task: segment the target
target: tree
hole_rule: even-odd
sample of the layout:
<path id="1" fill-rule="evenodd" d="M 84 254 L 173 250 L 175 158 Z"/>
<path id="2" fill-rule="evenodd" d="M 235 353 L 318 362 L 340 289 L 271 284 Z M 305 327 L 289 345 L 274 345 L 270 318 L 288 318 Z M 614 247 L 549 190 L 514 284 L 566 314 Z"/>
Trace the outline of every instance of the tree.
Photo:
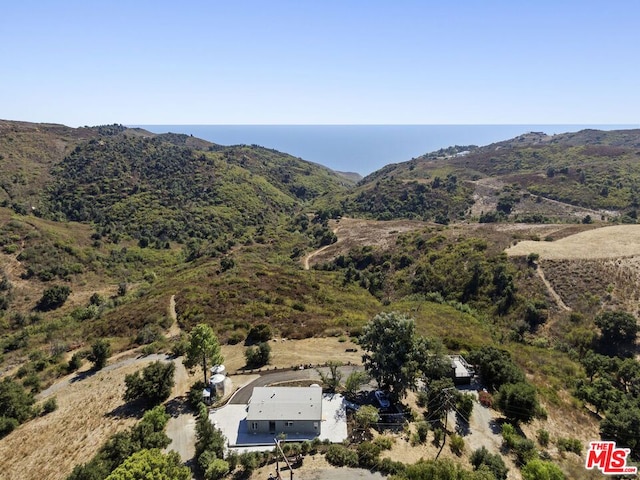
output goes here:
<path id="1" fill-rule="evenodd" d="M 270 345 L 266 342 L 260 342 L 257 346 L 253 346 L 249 347 L 245 350 L 245 356 L 246 362 L 248 367 L 253 368 L 258 368 L 263 366 L 269 363 L 271 355 L 271 349 Z"/>
<path id="2" fill-rule="evenodd" d="M 370 425 L 379 421 L 379 413 L 377 408 L 371 405 L 364 405 L 357 410 L 355 414 L 355 419 L 357 423 L 360 427 L 364 429 L 369 428 Z"/>
<path id="3" fill-rule="evenodd" d="M 602 351 L 606 353 L 611 353 L 615 355 L 621 353 L 623 349 L 627 349 L 633 346 L 638 332 L 638 326 L 635 317 L 629 313 L 622 311 L 607 311 L 597 316 L 594 323 L 600 328 L 601 332 L 600 342 Z"/>
<path id="4" fill-rule="evenodd" d="M 224 449 L 226 442 L 225 438 L 221 431 L 213 425 L 209 418 L 208 411 L 205 405 L 201 403 L 198 408 L 198 415 L 196 421 L 196 445 L 195 443 L 196 458 L 199 458 L 203 453 L 208 452 L 212 453 L 217 458 L 223 458 L 224 454 Z"/>
<path id="5" fill-rule="evenodd" d="M 334 393 L 340 386 L 342 377 L 342 373 L 339 368 L 343 365 L 341 361 L 328 361 L 327 364 L 329 371 L 326 373 L 319 369 L 316 369 L 321 378 L 322 383 L 324 384 L 328 391 Z"/>
<path id="6" fill-rule="evenodd" d="M 205 470 L 205 480 L 215 480 L 222 479 L 230 470 L 230 466 L 228 462 L 222 459 L 216 458 L 210 462 Z"/>
<path id="7" fill-rule="evenodd" d="M 220 346 L 217 337 L 211 328 L 205 324 L 198 324 L 191 332 L 189 338 L 189 343 L 183 364 L 188 368 L 192 368 L 201 362 L 203 367 L 204 381 L 207 385 L 207 360 L 215 365 L 223 363 L 223 358 L 220 352 Z"/>
<path id="8" fill-rule="evenodd" d="M 152 405 L 156 405 L 164 401 L 170 396 L 174 383 L 174 378 L 175 366 L 173 362 L 165 363 L 156 361 L 144 368 L 141 375 L 139 370 L 133 373 L 125 376 L 125 380 L 126 390 L 124 396 L 124 401 L 130 401 L 138 399 L 142 399 L 146 402 Z"/>
<path id="9" fill-rule="evenodd" d="M 437 380 L 450 377 L 451 371 L 451 360 L 445 353 L 445 347 L 439 339 L 431 339 L 424 337 L 417 337 L 415 345 L 415 353 L 418 363 L 419 370 L 424 378 L 428 381 Z"/>
<path id="10" fill-rule="evenodd" d="M 479 372 L 482 378 L 484 385 L 491 391 L 499 389 L 503 384 L 510 383 L 516 383 L 524 381 L 524 374 L 512 360 L 509 352 L 490 346 L 486 346 L 471 354 L 470 359 L 474 364 L 479 365 Z"/>
<path id="11" fill-rule="evenodd" d="M 487 467 L 493 474 L 497 480 L 506 480 L 508 471 L 508 470 L 500 454 L 491 454 L 484 446 L 474 451 L 471 456 L 470 461 L 474 468 L 474 470 L 478 470 L 482 465 L 486 465 Z"/>
<path id="12" fill-rule="evenodd" d="M 130 456 L 107 477 L 106 480 L 143 480 L 152 478 L 158 480 L 191 480 L 191 473 L 190 469 L 182 464 L 179 453 L 172 451 L 164 455 L 159 449 L 145 449 L 137 452 Z"/>
<path id="13" fill-rule="evenodd" d="M 391 394 L 397 398 L 403 397 L 407 389 L 414 387 L 419 367 L 416 355 L 416 347 L 414 335 L 415 329 L 414 320 L 396 312 L 390 313 L 380 313 L 364 327 L 359 343 L 366 353 L 362 356 L 365 369 L 378 383 L 381 388 L 389 390 Z"/>
<path id="14" fill-rule="evenodd" d="M 512 384 L 504 384 L 500 389 L 497 396 L 496 403 L 507 419 L 515 423 L 522 422 L 527 423 L 534 418 L 538 409 L 538 403 L 535 388 L 530 384 L 523 382 Z"/>
<path id="15" fill-rule="evenodd" d="M 9 433 L 16 427 L 33 416 L 33 410 L 34 398 L 33 394 L 27 392 L 20 384 L 9 378 L 5 378 L 0 383 L 0 422 L 0 438 Z"/>
<path id="16" fill-rule="evenodd" d="M 636 460 L 640 459 L 640 402 L 636 399 L 623 398 L 619 403 L 611 403 L 600 425 L 600 432 L 603 439 L 616 441 L 619 445 L 631 449 L 631 455 Z"/>
<path id="17" fill-rule="evenodd" d="M 56 285 L 46 289 L 43 294 L 36 307 L 38 310 L 45 311 L 53 310 L 63 305 L 67 299 L 71 292 L 70 288 L 65 285 Z"/>
<path id="18" fill-rule="evenodd" d="M 90 360 L 94 363 L 94 369 L 97 370 L 104 368 L 110 355 L 110 346 L 109 342 L 105 339 L 100 339 L 95 341 L 92 345 L 92 351 L 90 356 Z"/>
<path id="19" fill-rule="evenodd" d="M 254 344 L 262 342 L 268 342 L 272 337 L 273 333 L 270 325 L 264 323 L 255 325 L 251 328 L 247 336 L 246 340 L 246 344 Z"/>
<path id="20" fill-rule="evenodd" d="M 535 459 L 528 462 L 521 470 L 523 480 L 565 480 L 565 475 L 559 467 L 551 462 L 538 459 Z"/>
<path id="21" fill-rule="evenodd" d="M 363 371 L 359 371 L 355 370 L 347 378 L 345 382 L 345 395 L 349 398 L 354 398 L 361 387 L 369 381 L 369 377 L 367 373 Z"/>

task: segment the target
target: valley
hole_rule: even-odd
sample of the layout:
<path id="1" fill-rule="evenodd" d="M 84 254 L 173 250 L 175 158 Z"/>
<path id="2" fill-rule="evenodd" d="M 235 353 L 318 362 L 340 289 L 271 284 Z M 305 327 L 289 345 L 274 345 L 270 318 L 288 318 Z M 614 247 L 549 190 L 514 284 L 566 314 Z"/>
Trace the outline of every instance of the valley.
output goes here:
<path id="1" fill-rule="evenodd" d="M 89 461 L 115 433 L 129 431 L 140 419 L 143 411 L 124 400 L 125 377 L 158 360 L 181 365 L 195 326 L 206 325 L 215 333 L 227 370 L 238 385 L 251 376 L 247 352 L 265 342 L 271 349 L 267 369 L 340 362 L 363 365 L 364 336 L 379 315 L 411 320 L 412 345 L 421 355 L 401 365 L 418 365 L 414 374 L 434 389 L 448 389 L 437 366 L 424 361 L 445 354 L 463 354 L 481 372 L 470 426 L 496 422 L 491 453 L 505 458 L 510 478 L 520 478 L 534 459 L 556 466 L 566 478 L 600 478 L 583 468 L 587 442 L 607 437 L 630 447 L 634 461 L 640 458 L 634 419 L 640 418 L 637 314 L 640 309 L 640 230 L 637 224 L 640 132 L 634 130 L 553 135 L 532 134 L 472 149 L 464 155 L 437 152 L 386 167 L 360 180 L 283 153 L 254 145 L 223 146 L 184 135 L 160 134 L 113 125 L 74 129 L 58 125 L 0 121 L 0 371 L 6 412 L 19 398 L 23 409 L 12 418 L 1 413 L 0 472 L 7 478 L 68 478 L 75 466 Z M 466 448 L 451 450 L 448 438 L 442 455 L 471 479 L 480 478 L 471 460 L 481 433 L 459 434 L 440 418 L 430 423 L 426 443 L 414 437 L 435 409 L 411 387 L 396 400 L 407 412 L 407 427 L 397 434 L 365 428 L 364 444 L 354 436 L 344 447 L 355 455 L 375 437 L 396 435 L 393 447 L 357 464 L 387 474 L 406 475 L 421 458 L 432 461 L 439 451 L 435 430 L 445 431 Z M 190 373 L 180 369 L 179 381 L 164 404 L 185 409 L 197 418 L 196 408 L 185 406 L 190 389 L 203 373 L 197 367 Z M 535 394 L 535 414 L 522 422 L 513 415 L 526 407 L 503 404 L 514 384 Z M 234 473 L 239 478 L 258 478 L 274 468 L 268 463 Z M 110 346 L 107 367 L 94 370 L 97 342 Z M 327 445 L 308 458 L 318 471 L 329 467 Z M 483 387 L 492 399 L 491 418 L 482 415 L 479 399 Z M 46 400 L 55 398 L 57 407 L 44 415 Z M 262 341 L 253 340 L 256 331 L 268 332 Z M 170 423 L 171 437 L 183 430 Z M 491 375 L 509 380 L 492 384 Z M 182 445 L 183 456 L 195 451 Z M 345 393 L 345 377 L 337 390 Z"/>

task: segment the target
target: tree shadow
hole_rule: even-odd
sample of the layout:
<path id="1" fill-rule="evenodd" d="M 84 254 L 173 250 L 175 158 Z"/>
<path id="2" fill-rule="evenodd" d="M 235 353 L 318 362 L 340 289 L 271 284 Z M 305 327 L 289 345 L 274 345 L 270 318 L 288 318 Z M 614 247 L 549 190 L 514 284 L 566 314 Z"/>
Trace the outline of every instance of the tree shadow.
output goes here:
<path id="1" fill-rule="evenodd" d="M 470 428 L 469 423 L 463 416 L 458 413 L 456 413 L 456 433 L 461 436 L 465 436 L 470 434 Z"/>
<path id="2" fill-rule="evenodd" d="M 190 404 L 186 396 L 180 396 L 172 399 L 168 402 L 165 405 L 166 412 L 172 417 L 174 418 L 184 414 L 195 413 Z"/>
<path id="3" fill-rule="evenodd" d="M 91 377 L 96 374 L 99 370 L 93 369 L 91 369 L 86 371 L 81 372 L 77 372 L 75 376 L 69 380 L 71 384 L 72 383 L 78 382 L 86 379 Z"/>
<path id="4" fill-rule="evenodd" d="M 109 417 L 122 419 L 127 418 L 132 418 L 141 419 L 145 411 L 151 408 L 147 403 L 139 399 L 121 405 L 106 413 L 104 417 Z"/>

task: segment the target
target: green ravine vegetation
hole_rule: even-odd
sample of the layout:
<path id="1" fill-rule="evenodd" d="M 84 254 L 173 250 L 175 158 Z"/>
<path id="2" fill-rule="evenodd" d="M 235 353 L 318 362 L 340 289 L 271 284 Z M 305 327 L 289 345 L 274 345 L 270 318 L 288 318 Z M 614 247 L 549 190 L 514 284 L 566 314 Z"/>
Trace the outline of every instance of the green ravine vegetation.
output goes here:
<path id="1" fill-rule="evenodd" d="M 186 334 L 201 323 L 210 326 L 221 344 L 253 343 L 248 334 L 255 326 L 268 325 L 274 337 L 294 339 L 328 336 L 359 338 L 376 315 L 396 313 L 415 320 L 415 335 L 446 351 L 466 354 L 491 377 L 491 367 L 513 373 L 508 381 L 488 386 L 512 423 L 521 421 L 518 394 L 533 400 L 538 420 L 563 417 L 586 423 L 632 448 L 633 459 L 640 459 L 640 431 L 632 430 L 640 413 L 634 322 L 637 310 L 630 301 L 637 277 L 609 262 L 551 260 L 505 256 L 504 250 L 518 240 L 550 240 L 611 223 L 636 223 L 640 174 L 640 131 L 588 132 L 551 136 L 534 133 L 485 147 L 456 146 L 383 168 L 354 184 L 347 176 L 274 150 L 253 145 L 221 146 L 185 135 L 159 134 L 113 125 L 74 129 L 58 125 L 0 121 L 0 370 L 3 380 L 0 402 L 11 407 L 0 418 L 2 436 L 42 412 L 34 404 L 34 395 L 90 358 L 93 344 L 106 338 L 113 353 L 144 345 L 145 352 L 179 350 L 179 346 L 166 338 L 169 300 L 174 294 L 179 325 Z M 540 445 L 531 447 L 532 435 L 525 428 L 506 434 L 508 455 L 522 468 L 546 469 L 545 460 L 558 464 L 569 478 L 580 461 Z M 411 468 L 376 460 L 380 447 L 370 442 L 357 450 L 331 449 L 336 462 L 354 463 L 411 478 L 440 469 L 459 470 L 457 465 L 422 462 Z M 407 230 L 391 232 L 387 243 L 340 240 L 347 216 L 375 220 L 407 219 Z M 326 245 L 337 252 L 304 270 L 304 256 Z M 539 267 L 572 309 L 560 308 L 538 275 Z M 487 452 L 478 452 L 475 461 L 502 475 L 504 466 Z M 572 432 L 558 431 L 564 449 L 577 450 Z M 110 459 L 109 442 L 87 468 L 101 468 L 100 455 Z M 464 478 L 490 478 L 485 467 Z M 575 207 L 589 213 L 589 218 L 566 211 Z M 109 464 L 110 472 L 125 458 Z M 260 339 L 251 354 L 260 353 Z"/>

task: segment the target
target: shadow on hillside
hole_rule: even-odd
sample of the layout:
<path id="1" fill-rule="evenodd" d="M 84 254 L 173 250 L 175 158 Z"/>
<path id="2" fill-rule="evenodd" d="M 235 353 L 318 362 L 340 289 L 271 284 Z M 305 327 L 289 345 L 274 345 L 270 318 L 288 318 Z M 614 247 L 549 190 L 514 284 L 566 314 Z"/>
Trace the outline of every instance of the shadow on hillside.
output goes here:
<path id="1" fill-rule="evenodd" d="M 115 408 L 109 412 L 105 413 L 105 417 L 122 418 L 134 418 L 141 419 L 145 411 L 149 409 L 147 404 L 140 400 L 136 400 L 131 402 L 128 402 Z"/>
<path id="2" fill-rule="evenodd" d="M 70 379 L 70 383 L 73 383 L 81 381 L 91 377 L 96 374 L 99 370 L 92 369 L 85 371 L 76 373 L 74 377 Z"/>

